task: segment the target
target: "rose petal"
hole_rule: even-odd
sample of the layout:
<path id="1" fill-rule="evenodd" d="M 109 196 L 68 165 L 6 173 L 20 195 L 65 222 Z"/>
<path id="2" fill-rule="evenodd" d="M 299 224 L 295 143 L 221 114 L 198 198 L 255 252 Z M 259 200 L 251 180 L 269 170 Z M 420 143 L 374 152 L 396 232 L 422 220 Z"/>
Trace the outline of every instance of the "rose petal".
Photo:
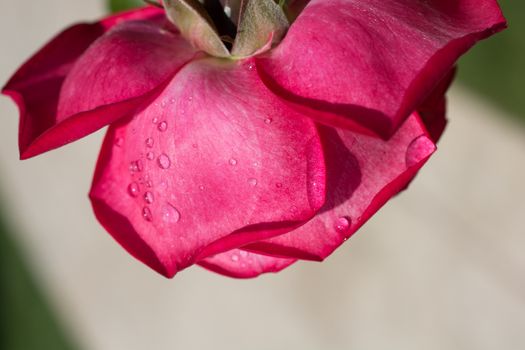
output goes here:
<path id="1" fill-rule="evenodd" d="M 390 140 L 386 141 L 347 130 L 324 127 L 321 134 L 324 147 L 327 170 L 327 195 L 325 204 L 320 210 L 317 216 L 301 227 L 286 234 L 246 246 L 246 249 L 279 256 L 313 260 L 322 260 L 328 256 L 360 227 L 390 198 L 404 188 L 434 151 L 435 146 L 428 136 L 418 116 L 413 114 Z"/>
<path id="2" fill-rule="evenodd" d="M 28 158 L 76 140 L 128 114 L 149 97 L 149 93 L 178 69 L 193 53 L 178 35 L 162 29 L 163 15 L 159 9 L 147 8 L 107 18 L 97 24 L 81 24 L 66 30 L 46 46 L 23 66 L 8 83 L 2 92 L 12 97 L 18 103 L 21 113 L 19 144 L 22 158 Z M 108 34 L 100 36 L 108 30 Z"/>
<path id="3" fill-rule="evenodd" d="M 254 253 L 238 249 L 234 249 L 202 260 L 198 264 L 203 267 L 214 272 L 227 276 L 237 278 L 253 278 L 265 273 L 275 273 L 280 271 L 294 263 L 295 259 L 278 258 Z"/>
<path id="4" fill-rule="evenodd" d="M 506 23 L 495 0 L 424 1 L 408 0 L 312 0 L 291 27 L 282 43 L 266 57 L 261 57 L 257 64 L 262 76 L 271 88 L 292 101 L 335 114 L 329 121 L 326 116 L 320 115 L 321 122 L 343 127 L 351 127 L 357 123 L 385 137 L 392 135 L 405 119 L 413 112 L 451 68 L 456 60 L 476 42 L 504 28 Z"/>
<path id="5" fill-rule="evenodd" d="M 318 132 L 314 122 L 293 111 L 271 93 L 259 79 L 252 62 L 223 61 L 209 58 L 195 61 L 185 66 L 153 103 L 128 122 L 111 126 L 101 154 L 91 193 L 95 213 L 103 225 L 131 254 L 166 276 L 172 276 L 178 271 L 204 258 L 290 230 L 311 218 L 324 203 L 325 187 L 325 166 Z"/>
<path id="6" fill-rule="evenodd" d="M 447 124 L 446 113 L 446 93 L 453 81 L 456 73 L 456 68 L 454 68 L 440 81 L 436 87 L 426 99 L 418 108 L 418 112 L 424 124 L 432 139 L 436 143 L 441 137 Z"/>

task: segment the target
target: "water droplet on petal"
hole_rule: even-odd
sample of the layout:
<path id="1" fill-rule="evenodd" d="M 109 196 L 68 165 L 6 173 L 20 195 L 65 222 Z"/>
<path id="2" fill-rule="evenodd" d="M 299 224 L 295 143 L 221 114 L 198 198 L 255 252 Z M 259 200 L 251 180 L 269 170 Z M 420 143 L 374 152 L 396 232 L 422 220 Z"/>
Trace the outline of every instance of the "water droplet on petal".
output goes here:
<path id="1" fill-rule="evenodd" d="M 239 260 L 239 256 L 235 254 L 234 253 L 231 257 L 231 259 L 232 261 L 237 262 Z"/>
<path id="2" fill-rule="evenodd" d="M 422 135 L 413 140 L 408 146 L 405 159 L 407 168 L 411 167 L 415 165 L 431 154 L 435 147 L 434 143 L 426 136 Z"/>
<path id="3" fill-rule="evenodd" d="M 134 173 L 137 172 L 141 172 L 143 169 L 143 164 L 141 160 L 136 160 L 138 161 L 132 161 L 130 164 L 129 168 L 130 172 Z"/>
<path id="4" fill-rule="evenodd" d="M 154 117 L 153 119 L 152 117 L 152 122 L 153 124 L 157 124 L 159 120 L 158 117 Z"/>
<path id="5" fill-rule="evenodd" d="M 165 108 L 166 106 L 166 101 L 162 101 L 161 104 L 161 108 Z"/>
<path id="6" fill-rule="evenodd" d="M 258 182 L 257 179 L 253 178 L 249 178 L 251 179 L 248 179 L 248 183 L 252 186 L 256 186 Z"/>
<path id="7" fill-rule="evenodd" d="M 203 191 L 205 188 L 205 186 L 201 185 L 199 186 L 199 190 Z"/>
<path id="8" fill-rule="evenodd" d="M 152 148 L 154 145 L 154 140 L 150 137 L 151 138 L 147 138 L 145 142 L 145 143 L 148 148 Z"/>
<path id="9" fill-rule="evenodd" d="M 153 152 L 149 152 L 146 154 L 146 158 L 149 160 L 153 160 L 155 157 L 154 153 Z"/>
<path id="10" fill-rule="evenodd" d="M 229 161 L 229 164 L 233 166 L 237 165 L 237 160 L 233 158 L 232 157 Z"/>
<path id="11" fill-rule="evenodd" d="M 165 154 L 163 152 L 158 158 L 158 164 L 160 168 L 164 169 L 168 169 L 171 165 L 171 161 L 169 157 Z"/>
<path id="12" fill-rule="evenodd" d="M 168 126 L 166 121 L 163 121 L 158 124 L 158 130 L 162 132 L 165 132 L 167 130 Z"/>
<path id="13" fill-rule="evenodd" d="M 115 146 L 120 147 L 122 146 L 124 141 L 123 138 L 122 138 L 119 137 L 115 139 Z"/>
<path id="14" fill-rule="evenodd" d="M 146 193 L 145 191 L 144 197 L 144 201 L 149 204 L 152 204 L 154 201 L 154 196 L 152 192 L 148 191 Z"/>
<path id="15" fill-rule="evenodd" d="M 276 183 L 276 187 L 278 188 L 282 188 L 283 184 L 282 186 L 282 183 Z"/>
<path id="16" fill-rule="evenodd" d="M 198 145 L 196 144 L 192 144 L 192 147 L 196 149 L 197 147 L 198 149 Z"/>
<path id="17" fill-rule="evenodd" d="M 248 70 L 253 70 L 255 68 L 255 64 L 252 62 L 250 62 L 247 66 Z"/>
<path id="18" fill-rule="evenodd" d="M 152 222 L 152 214 L 151 210 L 147 207 L 144 207 L 142 211 L 142 215 L 145 220 L 150 222 L 151 220 Z"/>
<path id="19" fill-rule="evenodd" d="M 248 256 L 248 252 L 244 251 L 245 250 L 240 250 L 240 251 L 239 253 L 242 258 L 246 258 Z"/>
<path id="20" fill-rule="evenodd" d="M 129 184 L 128 189 L 128 194 L 133 197 L 137 197 L 139 194 L 140 190 L 139 185 L 135 182 L 133 182 Z"/>
<path id="21" fill-rule="evenodd" d="M 351 221 L 349 218 L 345 217 L 341 217 L 337 219 L 334 224 L 334 227 L 337 232 L 341 234 L 346 234 L 348 231 L 351 225 Z"/>
<path id="22" fill-rule="evenodd" d="M 270 124 L 274 121 L 273 120 L 272 118 L 266 118 L 264 122 L 266 122 L 264 123 L 268 125 Z"/>
<path id="23" fill-rule="evenodd" d="M 179 211 L 171 204 L 170 203 L 166 203 L 162 209 L 162 217 L 165 222 L 170 223 L 175 223 L 179 222 L 181 216 Z"/>

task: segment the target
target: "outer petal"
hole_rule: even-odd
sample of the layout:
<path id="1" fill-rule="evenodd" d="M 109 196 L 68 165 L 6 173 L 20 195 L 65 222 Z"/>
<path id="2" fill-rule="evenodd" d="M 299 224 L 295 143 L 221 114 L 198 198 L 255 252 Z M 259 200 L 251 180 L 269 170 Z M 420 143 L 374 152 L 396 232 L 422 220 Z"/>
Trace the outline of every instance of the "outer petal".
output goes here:
<path id="1" fill-rule="evenodd" d="M 19 144 L 22 158 L 27 158 L 76 140 L 129 113 L 139 106 L 152 90 L 162 83 L 193 55 L 192 51 L 176 33 L 164 30 L 163 12 L 153 8 L 146 8 L 103 19 L 100 23 L 77 25 L 60 34 L 27 62 L 6 85 L 2 92 L 12 97 L 19 106 L 21 114 Z"/>
<path id="2" fill-rule="evenodd" d="M 299 228 L 286 234 L 261 242 L 244 247 L 253 251 L 289 257 L 314 260 L 323 260 L 347 239 L 377 211 L 390 198 L 404 188 L 434 151 L 435 146 L 427 134 L 418 116 L 413 114 L 389 141 L 385 141 L 346 130 L 323 127 L 322 134 L 327 170 L 327 194 L 326 203 L 315 218 Z"/>
<path id="3" fill-rule="evenodd" d="M 456 73 L 456 68 L 454 67 L 438 84 L 436 87 L 426 99 L 418 108 L 418 112 L 433 141 L 436 142 L 440 139 L 447 124 L 446 113 L 446 103 L 447 105 L 446 93 L 453 81 Z"/>
<path id="4" fill-rule="evenodd" d="M 258 254 L 238 249 L 234 249 L 205 259 L 197 263 L 202 267 L 220 274 L 236 278 L 253 278 L 265 273 L 276 273 L 293 264 L 296 260 L 292 259 L 281 258 Z"/>
<path id="5" fill-rule="evenodd" d="M 258 67 L 270 87 L 288 99 L 335 115 L 329 118 L 321 115 L 321 122 L 344 127 L 355 127 L 356 123 L 382 136 L 390 136 L 401 124 L 423 101 L 430 92 L 452 67 L 455 61 L 477 41 L 484 38 L 505 27 L 506 23 L 495 0 L 431 0 L 427 1 L 405 0 L 313 0 L 307 6 L 290 29 L 284 40 L 272 53 L 258 61 Z"/>
<path id="6" fill-rule="evenodd" d="M 129 122 L 111 126 L 102 151 L 90 196 L 97 217 L 118 242 L 137 258 L 164 275 L 172 276 L 179 270 L 207 257 L 288 231 L 311 218 L 324 203 L 325 189 L 325 167 L 322 148 L 316 125 L 309 119 L 297 114 L 274 96 L 260 80 L 251 62 L 224 61 L 210 58 L 192 62 L 183 68 L 155 101 Z"/>

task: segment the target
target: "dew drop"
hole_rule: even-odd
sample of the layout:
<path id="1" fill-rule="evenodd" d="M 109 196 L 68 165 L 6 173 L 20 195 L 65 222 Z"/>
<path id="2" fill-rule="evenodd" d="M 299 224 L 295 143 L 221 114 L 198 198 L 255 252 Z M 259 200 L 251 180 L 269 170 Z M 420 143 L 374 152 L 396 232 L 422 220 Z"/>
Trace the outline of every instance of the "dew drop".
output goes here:
<path id="1" fill-rule="evenodd" d="M 232 157 L 229 161 L 229 164 L 233 166 L 237 165 L 237 160 L 233 158 Z"/>
<path id="2" fill-rule="evenodd" d="M 157 124 L 159 120 L 158 117 L 154 117 L 153 119 L 152 117 L 152 122 L 153 124 Z"/>
<path id="3" fill-rule="evenodd" d="M 165 222 L 170 223 L 178 223 L 181 217 L 180 213 L 172 204 L 168 203 L 167 203 L 163 206 L 162 211 L 162 218 Z"/>
<path id="4" fill-rule="evenodd" d="M 153 160 L 155 157 L 154 153 L 153 152 L 149 152 L 146 154 L 146 158 L 149 160 Z"/>
<path id="5" fill-rule="evenodd" d="M 144 207 L 142 211 L 142 215 L 144 219 L 145 220 L 149 222 L 153 221 L 152 220 L 152 214 L 151 210 L 147 207 Z"/>
<path id="6" fill-rule="evenodd" d="M 348 231 L 351 225 L 351 221 L 349 218 L 345 217 L 340 217 L 335 221 L 334 226 L 335 230 L 339 233 L 344 234 L 346 234 Z"/>
<path id="7" fill-rule="evenodd" d="M 239 253 L 242 258 L 246 258 L 248 256 L 248 252 L 244 251 L 245 250 L 240 250 L 240 251 Z"/>
<path id="8" fill-rule="evenodd" d="M 165 108 L 166 106 L 166 101 L 162 101 L 161 104 L 161 108 Z"/>
<path id="9" fill-rule="evenodd" d="M 237 262 L 239 260 L 239 256 L 235 254 L 234 253 L 231 257 L 231 259 L 232 261 Z"/>
<path id="10" fill-rule="evenodd" d="M 145 143 L 148 148 L 152 148 L 154 145 L 154 140 L 150 137 L 151 138 L 147 138 L 145 142 Z"/>
<path id="11" fill-rule="evenodd" d="M 264 122 L 266 122 L 264 123 L 268 125 L 270 124 L 274 121 L 273 120 L 272 118 L 266 118 Z"/>
<path id="12" fill-rule="evenodd" d="M 152 192 L 148 191 L 144 193 L 144 201 L 149 204 L 152 204 L 154 201 L 154 196 Z"/>
<path id="13" fill-rule="evenodd" d="M 158 130 L 162 132 L 165 132 L 167 130 L 168 126 L 166 121 L 163 121 L 158 124 Z"/>
<path id="14" fill-rule="evenodd" d="M 192 148 L 197 149 L 198 147 L 198 145 L 196 144 L 192 144 Z"/>
<path id="15" fill-rule="evenodd" d="M 128 194 L 133 197 L 137 197 L 139 194 L 140 190 L 139 185 L 135 182 L 133 182 L 128 185 Z"/>
<path id="16" fill-rule="evenodd" d="M 249 71 L 250 70 L 253 70 L 255 68 L 255 64 L 252 62 L 250 62 L 247 67 Z"/>
<path id="17" fill-rule="evenodd" d="M 275 187 L 276 186 L 278 188 L 282 188 L 283 184 L 282 186 L 282 183 L 276 183 Z"/>
<path id="18" fill-rule="evenodd" d="M 171 161 L 169 157 L 165 154 L 163 152 L 158 158 L 158 164 L 160 168 L 164 169 L 168 169 L 171 165 Z"/>
<path id="19" fill-rule="evenodd" d="M 231 13 L 232 11 L 230 6 L 226 5 L 224 7 L 224 13 L 225 13 L 227 17 L 231 18 Z"/>
<path id="20" fill-rule="evenodd" d="M 120 147 L 122 146 L 124 141 L 123 138 L 122 138 L 119 137 L 115 139 L 115 146 Z"/>
<path id="21" fill-rule="evenodd" d="M 143 169 L 143 164 L 141 160 L 136 160 L 138 161 L 132 161 L 130 164 L 129 168 L 130 172 L 134 173 L 137 172 L 141 172 Z"/>
<path id="22" fill-rule="evenodd" d="M 252 186 L 256 186 L 258 182 L 257 179 L 253 178 L 249 178 L 248 181 L 248 183 Z"/>
<path id="23" fill-rule="evenodd" d="M 193 97 L 191 96 L 190 97 L 189 95 L 188 100 L 190 103 L 193 101 Z"/>
<path id="24" fill-rule="evenodd" d="M 426 157 L 431 154 L 435 147 L 432 141 L 426 136 L 422 135 L 413 140 L 409 145 L 406 152 L 406 157 L 405 159 L 407 168 L 411 167 L 415 165 L 421 161 Z"/>
<path id="25" fill-rule="evenodd" d="M 200 191 L 204 191 L 205 187 L 202 185 L 200 185 L 199 188 Z"/>

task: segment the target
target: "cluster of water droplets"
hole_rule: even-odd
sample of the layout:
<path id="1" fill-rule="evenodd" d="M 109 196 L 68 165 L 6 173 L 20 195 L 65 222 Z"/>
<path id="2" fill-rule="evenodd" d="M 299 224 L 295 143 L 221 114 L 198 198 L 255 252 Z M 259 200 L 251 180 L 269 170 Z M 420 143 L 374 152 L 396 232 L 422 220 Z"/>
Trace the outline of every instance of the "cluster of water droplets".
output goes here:
<path id="1" fill-rule="evenodd" d="M 240 264 L 242 268 L 246 267 L 247 264 L 251 264 L 253 263 L 254 255 L 244 250 L 237 250 L 239 251 L 234 251 L 230 254 L 230 258 L 232 262 Z"/>
<path id="2" fill-rule="evenodd" d="M 170 168 L 172 163 L 171 159 L 166 153 L 162 152 L 156 153 L 154 149 L 156 143 L 154 137 L 147 137 L 144 141 L 145 153 L 145 159 L 138 159 L 134 160 L 129 163 L 129 171 L 133 180 L 128 184 L 127 191 L 128 195 L 134 200 L 140 201 L 143 205 L 141 211 L 141 215 L 143 219 L 149 222 L 153 221 L 155 216 L 154 209 L 159 212 L 157 214 L 165 223 L 174 224 L 180 221 L 181 215 L 177 208 L 173 204 L 168 202 L 162 203 L 156 203 L 156 196 L 153 182 L 146 173 L 151 166 L 156 166 L 162 171 Z M 167 120 L 161 120 L 157 117 L 153 117 L 151 121 L 154 125 L 154 132 L 163 133 L 168 130 L 169 126 Z M 115 141 L 115 146 L 122 147 L 124 142 L 124 138 L 117 138 Z M 168 185 L 164 182 L 159 185 L 164 191 Z M 163 101 L 160 105 L 163 109 L 167 106 L 167 102 Z M 176 101 L 172 99 L 168 103 L 173 103 Z"/>

